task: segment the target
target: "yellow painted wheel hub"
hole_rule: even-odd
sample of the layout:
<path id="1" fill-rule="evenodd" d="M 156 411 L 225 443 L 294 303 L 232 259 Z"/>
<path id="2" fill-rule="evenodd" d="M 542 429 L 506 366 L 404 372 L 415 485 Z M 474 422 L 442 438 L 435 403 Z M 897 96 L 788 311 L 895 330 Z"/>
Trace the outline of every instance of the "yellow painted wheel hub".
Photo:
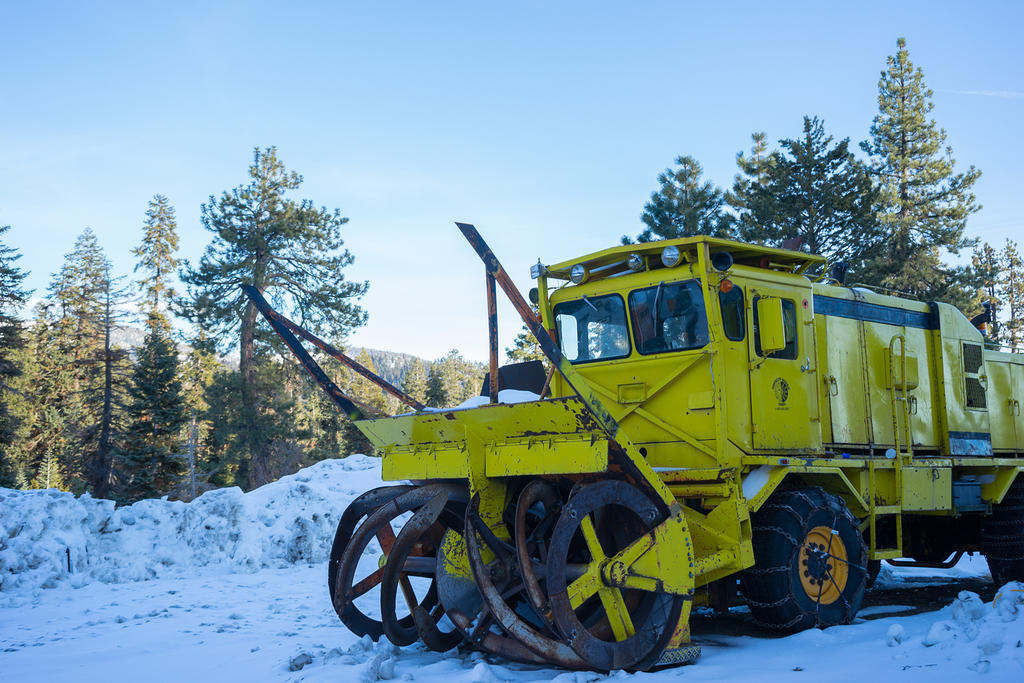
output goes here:
<path id="1" fill-rule="evenodd" d="M 799 552 L 799 567 L 801 584 L 806 594 L 819 604 L 828 605 L 839 599 L 846 587 L 849 576 L 849 568 L 847 550 L 840 536 L 827 526 L 816 526 L 807 533 Z"/>

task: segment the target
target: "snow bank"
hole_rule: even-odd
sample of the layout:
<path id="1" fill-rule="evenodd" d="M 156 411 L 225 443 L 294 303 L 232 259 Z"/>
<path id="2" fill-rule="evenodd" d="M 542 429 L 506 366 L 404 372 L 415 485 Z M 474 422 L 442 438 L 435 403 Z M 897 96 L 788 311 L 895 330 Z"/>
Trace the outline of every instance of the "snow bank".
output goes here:
<path id="1" fill-rule="evenodd" d="M 75 586 L 94 581 L 110 583 L 143 580 L 206 566 L 220 566 L 239 571 L 327 561 L 336 525 L 347 504 L 360 493 L 381 485 L 379 459 L 355 454 L 345 459 L 324 461 L 245 494 L 237 487 L 209 491 L 190 503 L 148 500 L 115 509 L 114 502 L 52 490 L 23 491 L 0 488 L 0 594 L 52 587 L 63 581 Z"/>
<path id="2" fill-rule="evenodd" d="M 908 637 L 902 626 L 895 624 L 888 629 L 885 643 L 891 648 L 895 648 L 894 659 L 906 661 L 905 669 L 911 666 L 937 666 L 966 669 L 979 673 L 1019 671 L 1024 667 L 1024 583 L 1009 582 L 998 591 L 992 603 L 985 604 L 978 595 L 970 591 L 961 591 L 956 599 L 943 613 L 947 618 L 932 623 L 923 636 Z"/>

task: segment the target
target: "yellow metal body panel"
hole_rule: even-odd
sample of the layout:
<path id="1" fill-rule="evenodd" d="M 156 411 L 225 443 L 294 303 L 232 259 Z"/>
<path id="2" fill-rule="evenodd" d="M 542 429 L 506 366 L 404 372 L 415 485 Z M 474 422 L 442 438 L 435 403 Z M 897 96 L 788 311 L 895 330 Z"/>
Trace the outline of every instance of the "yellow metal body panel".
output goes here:
<path id="1" fill-rule="evenodd" d="M 819 361 L 826 370 L 822 378 L 822 389 L 823 441 L 838 444 L 862 444 L 871 442 L 869 407 L 867 398 L 864 348 L 860 321 L 837 317 L 816 316 L 816 327 L 819 356 Z"/>
<path id="2" fill-rule="evenodd" d="M 943 511 L 952 509 L 952 469 L 948 467 L 924 467 L 910 466 L 902 469 L 902 495 L 901 506 L 903 511 Z"/>
<path id="3" fill-rule="evenodd" d="M 604 472 L 608 465 L 608 439 L 582 439 L 571 437 L 550 439 L 538 438 L 514 441 L 495 442 L 487 445 L 485 457 L 485 473 L 487 477 L 498 477 L 528 475 L 585 474 Z"/>
<path id="4" fill-rule="evenodd" d="M 1019 401 L 1014 394 L 1014 375 L 1012 371 L 1013 367 L 1009 362 L 991 361 L 987 363 L 989 381 L 994 394 L 1005 399 L 990 407 L 990 422 L 993 450 L 998 453 L 1016 450 L 1018 425 L 1017 408 Z"/>

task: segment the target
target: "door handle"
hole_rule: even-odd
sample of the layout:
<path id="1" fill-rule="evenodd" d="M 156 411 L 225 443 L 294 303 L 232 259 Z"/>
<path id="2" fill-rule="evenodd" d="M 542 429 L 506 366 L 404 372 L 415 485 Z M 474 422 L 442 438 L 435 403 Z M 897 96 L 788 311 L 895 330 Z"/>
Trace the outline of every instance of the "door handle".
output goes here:
<path id="1" fill-rule="evenodd" d="M 830 375 L 825 378 L 826 386 L 829 396 L 835 397 L 838 396 L 839 391 L 836 377 L 834 375 Z"/>
<path id="2" fill-rule="evenodd" d="M 800 372 L 804 373 L 808 372 L 811 368 L 811 362 L 809 357 L 805 357 L 805 363 L 800 366 Z"/>
<path id="3" fill-rule="evenodd" d="M 916 415 L 918 411 L 918 399 L 914 396 L 910 396 L 908 400 L 909 402 L 909 413 L 912 415 Z"/>

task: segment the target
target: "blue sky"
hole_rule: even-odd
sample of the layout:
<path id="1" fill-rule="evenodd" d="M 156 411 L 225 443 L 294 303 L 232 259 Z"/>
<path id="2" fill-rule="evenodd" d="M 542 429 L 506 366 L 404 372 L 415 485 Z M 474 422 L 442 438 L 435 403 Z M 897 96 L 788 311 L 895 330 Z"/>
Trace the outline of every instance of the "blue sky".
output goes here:
<path id="1" fill-rule="evenodd" d="M 552 263 L 615 244 L 622 234 L 640 231 L 639 214 L 661 171 L 680 153 L 696 156 L 713 182 L 728 187 L 735 172 L 735 153 L 748 147 L 750 132 L 763 129 L 771 140 L 798 135 L 803 114 L 818 114 L 836 138 L 864 139 L 877 108 L 878 75 L 901 35 L 934 93 L 935 112 L 961 167 L 972 163 L 984 171 L 975 191 L 984 209 L 970 220 L 969 233 L 995 243 L 1024 236 L 1017 202 L 1023 185 L 1024 51 L 1019 35 L 1024 9 L 1022 3 L 784 3 L 463 3 L 6 3 L 0 6 L 0 217 L 39 295 L 85 225 L 93 227 L 119 273 L 130 274 L 148 199 L 166 193 L 177 210 L 182 256 L 196 260 L 209 239 L 199 222 L 200 203 L 243 182 L 253 147 L 276 145 L 285 164 L 306 177 L 300 194 L 350 217 L 345 240 L 356 258 L 348 277 L 369 280 L 369 323 L 350 342 L 435 358 L 454 346 L 478 361 L 487 356 L 482 267 L 453 225 L 454 220 L 474 222 L 524 290 L 530 286 L 528 269 L 539 258 Z M 503 346 L 520 327 L 510 306 L 500 309 Z"/>

